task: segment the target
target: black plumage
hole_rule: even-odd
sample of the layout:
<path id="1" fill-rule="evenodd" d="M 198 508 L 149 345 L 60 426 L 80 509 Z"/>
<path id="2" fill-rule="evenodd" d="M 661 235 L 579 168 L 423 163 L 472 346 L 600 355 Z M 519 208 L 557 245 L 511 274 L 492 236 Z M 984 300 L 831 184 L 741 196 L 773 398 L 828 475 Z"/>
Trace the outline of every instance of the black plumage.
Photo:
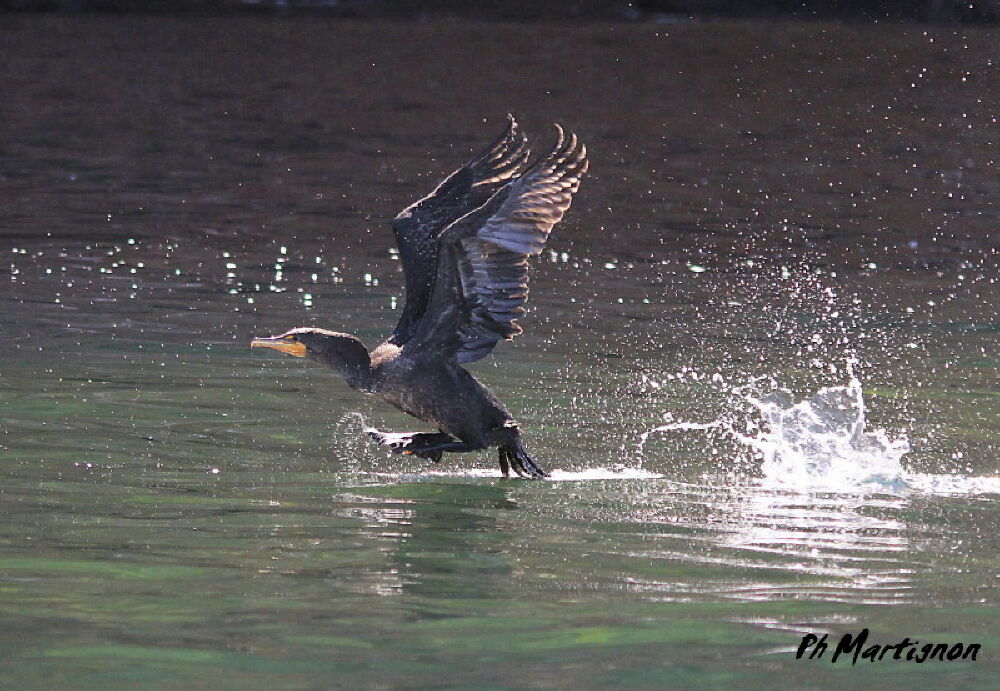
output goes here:
<path id="1" fill-rule="evenodd" d="M 319 329 L 297 328 L 276 337 L 254 340 L 253 345 L 273 348 L 298 356 L 308 356 L 340 372 L 350 386 L 388 402 L 439 429 L 436 433 L 385 433 L 370 429 L 371 436 L 397 453 L 411 453 L 437 462 L 445 451 L 460 452 L 498 446 L 500 467 L 506 477 L 511 467 L 521 477 L 543 477 L 545 473 L 525 450 L 517 425 L 501 402 L 459 364 L 476 361 L 489 354 L 500 340 L 511 340 L 522 331 L 516 320 L 523 315 L 528 293 L 528 261 L 543 250 L 550 232 L 567 211 L 587 169 L 586 149 L 573 134 L 566 136 L 557 124 L 558 142 L 550 154 L 525 168 L 529 154 L 525 138 L 510 115 L 507 129 L 494 143 L 447 178 L 429 195 L 401 212 L 393 222 L 405 278 L 406 298 L 400 318 L 390 338 L 370 352 L 353 336 Z"/>

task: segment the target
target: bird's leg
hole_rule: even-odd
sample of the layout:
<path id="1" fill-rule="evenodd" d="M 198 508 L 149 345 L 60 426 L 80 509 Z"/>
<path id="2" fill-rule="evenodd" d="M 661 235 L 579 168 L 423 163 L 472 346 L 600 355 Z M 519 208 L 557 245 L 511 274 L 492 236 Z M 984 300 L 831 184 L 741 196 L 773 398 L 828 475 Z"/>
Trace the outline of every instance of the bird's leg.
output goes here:
<path id="1" fill-rule="evenodd" d="M 500 447 L 500 465 L 505 477 L 508 477 L 507 461 L 520 478 L 543 478 L 548 477 L 549 473 L 542 469 L 526 451 L 519 442 L 513 445 Z"/>
<path id="2" fill-rule="evenodd" d="M 440 461 L 443 453 L 447 452 L 460 453 L 480 450 L 483 447 L 459 441 L 450 441 L 444 443 L 415 447 L 411 450 L 402 451 L 402 453 L 411 453 L 420 457 L 436 462 Z"/>
<path id="3" fill-rule="evenodd" d="M 483 447 L 459 441 L 448 441 L 450 442 L 440 443 L 419 448 L 420 453 L 436 452 L 452 452 L 457 453 L 475 451 L 481 450 Z"/>
<path id="4" fill-rule="evenodd" d="M 510 468 L 509 459 L 509 455 L 505 448 L 501 447 L 498 450 L 498 458 L 501 470 L 504 478 L 508 478 Z"/>
<path id="5" fill-rule="evenodd" d="M 509 477 L 509 470 L 511 467 L 520 478 L 542 478 L 550 476 L 526 451 L 524 447 L 521 434 L 515 421 L 507 420 L 504 424 L 492 430 L 490 442 L 498 447 L 500 467 L 504 477 Z"/>

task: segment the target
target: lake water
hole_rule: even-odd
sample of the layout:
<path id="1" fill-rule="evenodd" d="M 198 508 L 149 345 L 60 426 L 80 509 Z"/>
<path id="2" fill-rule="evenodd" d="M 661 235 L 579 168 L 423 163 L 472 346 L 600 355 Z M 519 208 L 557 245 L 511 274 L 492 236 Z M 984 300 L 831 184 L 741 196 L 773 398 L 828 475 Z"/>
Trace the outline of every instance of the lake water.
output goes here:
<path id="1" fill-rule="evenodd" d="M 890 687 L 995 687 L 1000 638 L 997 620 L 1000 414 L 997 127 L 1000 45 L 991 29 L 766 22 L 556 26 L 499 24 L 9 17 L 0 26 L 0 287 L 0 683 L 6 688 L 435 688 Z M 533 273 L 526 335 L 470 368 L 508 403 L 552 481 L 501 480 L 493 453 L 448 456 L 439 467 L 387 455 L 358 433 L 363 423 L 401 432 L 421 424 L 356 394 L 332 374 L 307 363 L 248 349 L 250 338 L 308 324 L 355 332 L 371 346 L 393 328 L 403 284 L 387 221 L 498 132 L 507 111 L 518 114 L 537 151 L 549 145 L 554 119 L 577 131 L 591 150 L 591 174 Z M 795 660 L 804 633 L 855 634 L 864 627 L 876 642 L 980 642 L 979 661 L 914 664 Z"/>

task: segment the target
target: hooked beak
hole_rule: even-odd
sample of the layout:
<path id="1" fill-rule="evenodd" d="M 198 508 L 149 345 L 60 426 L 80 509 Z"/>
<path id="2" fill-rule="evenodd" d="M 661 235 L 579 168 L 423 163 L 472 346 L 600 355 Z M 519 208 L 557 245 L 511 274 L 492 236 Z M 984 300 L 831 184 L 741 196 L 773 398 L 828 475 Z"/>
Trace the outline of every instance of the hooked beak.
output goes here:
<path id="1" fill-rule="evenodd" d="M 257 347 L 270 348 L 298 357 L 305 357 L 307 349 L 305 345 L 296 341 L 291 337 L 280 336 L 265 338 L 254 338 L 251 343 L 251 348 Z"/>

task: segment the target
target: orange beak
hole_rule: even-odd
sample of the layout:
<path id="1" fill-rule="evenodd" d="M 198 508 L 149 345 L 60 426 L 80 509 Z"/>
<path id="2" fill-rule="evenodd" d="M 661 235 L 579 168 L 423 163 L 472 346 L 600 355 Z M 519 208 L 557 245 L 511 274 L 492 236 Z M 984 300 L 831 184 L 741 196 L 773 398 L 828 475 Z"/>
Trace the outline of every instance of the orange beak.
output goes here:
<path id="1" fill-rule="evenodd" d="M 270 348 L 297 357 L 305 357 L 307 350 L 305 345 L 294 340 L 290 337 L 277 336 L 268 338 L 254 338 L 251 343 L 251 348 L 257 347 Z"/>

